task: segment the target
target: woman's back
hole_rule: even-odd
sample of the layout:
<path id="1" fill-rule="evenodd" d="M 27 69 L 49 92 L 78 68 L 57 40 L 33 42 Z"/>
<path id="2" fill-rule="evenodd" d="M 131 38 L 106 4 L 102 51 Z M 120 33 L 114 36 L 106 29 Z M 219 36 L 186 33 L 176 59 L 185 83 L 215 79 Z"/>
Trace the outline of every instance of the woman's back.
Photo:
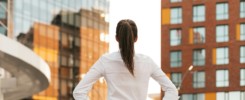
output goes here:
<path id="1" fill-rule="evenodd" d="M 151 65 L 150 59 L 144 55 L 136 54 L 134 58 L 135 63 L 134 72 L 134 76 L 131 74 L 125 66 L 123 61 L 122 60 L 119 52 L 115 52 L 104 56 L 101 58 L 103 65 L 106 70 L 105 71 L 104 76 L 108 85 L 108 99 L 111 100 L 145 100 L 147 95 L 148 84 L 151 73 L 153 69 L 153 67 Z"/>
<path id="2" fill-rule="evenodd" d="M 123 62 L 119 52 L 115 52 L 113 53 L 107 54 L 103 56 L 95 63 L 87 74 L 84 78 L 79 84 L 76 88 L 78 90 L 74 90 L 74 97 L 78 96 L 77 97 L 76 99 L 81 100 L 86 100 L 87 98 L 87 93 L 91 88 L 93 83 L 101 77 L 104 77 L 107 83 L 108 89 L 108 100 L 144 100 L 146 99 L 149 80 L 150 77 L 154 78 L 157 82 L 158 81 L 164 90 L 169 89 L 167 90 L 170 94 L 171 95 L 175 95 L 177 98 L 177 91 L 174 86 L 171 82 L 161 70 L 152 60 L 152 59 L 144 55 L 138 54 L 137 53 L 134 57 L 135 65 L 134 72 L 134 76 L 131 74 L 125 66 Z M 168 100 L 178 100 L 171 97 L 171 99 L 165 99 Z"/>

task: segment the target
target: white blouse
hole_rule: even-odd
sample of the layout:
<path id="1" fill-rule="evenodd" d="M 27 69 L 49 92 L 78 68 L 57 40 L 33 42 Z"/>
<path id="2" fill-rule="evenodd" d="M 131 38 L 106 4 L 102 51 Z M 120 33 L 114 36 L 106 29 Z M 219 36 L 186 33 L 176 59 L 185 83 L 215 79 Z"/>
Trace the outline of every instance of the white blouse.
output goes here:
<path id="1" fill-rule="evenodd" d="M 136 54 L 134 57 L 134 65 L 135 63 L 134 72 L 134 76 L 129 72 L 124 63 L 119 52 L 113 52 L 115 53 L 106 54 L 101 57 L 100 58 L 91 68 L 87 73 L 85 76 L 79 83 L 74 90 L 73 93 L 75 100 L 89 100 L 88 93 L 92 87 L 92 86 L 99 78 L 104 77 L 106 81 L 108 89 L 108 94 L 107 99 L 110 100 L 146 100 L 148 88 L 149 78 L 151 77 L 155 80 L 160 84 L 163 91 L 165 91 L 165 95 L 162 100 L 178 100 L 178 91 L 175 86 L 161 69 L 154 63 L 152 59 L 144 55 L 140 54 Z"/>

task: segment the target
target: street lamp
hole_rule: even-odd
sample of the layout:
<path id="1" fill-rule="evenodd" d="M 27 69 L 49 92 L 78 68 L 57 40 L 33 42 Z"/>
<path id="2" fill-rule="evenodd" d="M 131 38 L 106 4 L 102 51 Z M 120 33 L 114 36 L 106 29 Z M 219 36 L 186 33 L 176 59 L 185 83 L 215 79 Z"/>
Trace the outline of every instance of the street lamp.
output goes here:
<path id="1" fill-rule="evenodd" d="M 187 71 L 185 72 L 183 77 L 178 88 L 177 88 L 178 90 L 179 92 L 183 81 L 190 70 L 191 71 L 193 69 L 193 65 L 190 65 Z"/>

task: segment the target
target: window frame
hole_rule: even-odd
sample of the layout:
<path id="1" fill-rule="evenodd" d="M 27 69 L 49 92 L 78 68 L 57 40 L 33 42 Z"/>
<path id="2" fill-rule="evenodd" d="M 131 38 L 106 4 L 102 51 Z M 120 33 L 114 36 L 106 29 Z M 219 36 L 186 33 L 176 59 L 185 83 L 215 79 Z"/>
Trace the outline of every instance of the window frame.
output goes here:
<path id="1" fill-rule="evenodd" d="M 216 70 L 216 87 L 229 87 L 229 70 L 225 69 L 221 69 L 223 70 Z M 221 73 L 225 76 L 221 77 L 218 77 L 219 72 Z M 222 82 L 223 83 L 218 83 L 218 82 Z M 221 78 L 223 79 L 218 79 Z M 223 72 L 221 72 L 221 71 L 222 71 Z M 221 84 L 223 85 L 220 85 Z"/>
<path id="2" fill-rule="evenodd" d="M 201 5 L 194 5 L 192 9 L 193 9 L 193 22 L 203 22 L 207 19 L 205 18 L 206 16 L 206 8 L 204 4 L 199 4 Z M 204 10 L 204 11 L 199 12 L 199 11 L 201 8 L 202 6 Z"/>
<path id="3" fill-rule="evenodd" d="M 174 7 L 170 8 L 170 23 L 173 24 L 181 24 L 183 20 L 182 19 L 183 15 L 182 17 L 183 10 L 182 12 L 182 7 Z M 173 14 L 174 10 L 177 10 L 177 15 Z M 173 15 L 175 16 L 172 16 Z"/>
<path id="4" fill-rule="evenodd" d="M 217 25 L 216 28 L 216 41 L 217 43 L 224 42 L 228 42 L 229 40 L 229 25 L 225 24 L 221 25 Z M 218 32 L 218 28 L 223 28 L 223 31 L 225 32 Z M 220 41 L 219 38 L 222 38 Z"/>
<path id="5" fill-rule="evenodd" d="M 240 8 L 239 6 L 240 10 L 240 18 L 245 18 L 245 0 L 241 0 L 240 3 Z M 242 7 L 243 7 L 243 8 L 242 9 Z"/>
<path id="6" fill-rule="evenodd" d="M 205 66 L 206 60 L 206 50 L 202 48 L 200 49 L 194 49 L 193 52 L 193 59 L 192 62 L 193 60 L 193 65 L 196 66 Z M 197 52 L 199 52 L 203 53 L 204 51 L 204 55 L 203 60 L 202 58 L 201 60 L 199 56 L 196 56 Z M 200 64 L 200 62 L 203 62 L 203 64 Z"/>
<path id="7" fill-rule="evenodd" d="M 176 87 L 179 87 L 182 82 L 182 73 L 180 72 L 175 72 L 171 73 L 171 80 Z M 177 81 L 173 80 L 173 76 L 176 75 L 177 77 Z"/>
<path id="8" fill-rule="evenodd" d="M 170 33 L 170 46 L 178 46 L 178 45 L 181 45 L 182 42 L 182 29 L 181 28 L 170 29 L 170 32 L 169 33 Z M 172 38 L 172 34 L 174 34 L 174 35 L 177 34 L 177 35 L 180 34 L 180 36 L 178 37 L 176 36 L 176 38 Z M 172 33 L 172 31 L 176 31 L 177 33 Z M 177 32 L 180 31 L 180 33 Z M 177 43 L 176 42 L 177 42 Z M 176 44 L 175 43 L 176 43 Z"/>
<path id="9" fill-rule="evenodd" d="M 217 3 L 216 6 L 216 20 L 225 20 L 229 19 L 229 6 L 228 2 L 220 2 L 222 3 Z M 217 10 L 218 12 L 218 6 L 221 5 L 222 5 L 222 8 L 224 12 L 219 12 L 218 14 Z M 222 17 L 218 17 L 221 15 L 222 15 Z"/>
<path id="10" fill-rule="evenodd" d="M 217 48 L 216 49 L 216 65 L 220 65 L 229 64 L 229 48 L 227 47 L 219 47 Z M 219 49 L 223 49 L 224 51 L 224 55 L 223 53 L 224 57 L 224 58 L 219 57 L 218 53 L 222 51 L 218 51 Z M 221 63 L 222 62 L 218 63 L 219 59 L 220 60 L 225 60 Z"/>
<path id="11" fill-rule="evenodd" d="M 202 44 L 206 42 L 206 28 L 202 26 L 198 26 L 200 27 L 194 27 L 193 30 L 193 44 Z M 202 40 L 200 41 L 202 42 L 196 42 L 198 41 L 196 37 L 195 38 L 196 34 L 194 34 L 200 30 L 202 30 L 203 28 L 204 32 L 205 33 L 198 32 L 202 35 L 200 36 L 204 35 L 204 39 Z"/>
<path id="12" fill-rule="evenodd" d="M 245 53 L 242 51 L 245 51 L 245 44 L 244 46 L 240 46 L 240 63 L 245 63 Z"/>
<path id="13" fill-rule="evenodd" d="M 205 72 L 203 71 L 197 71 L 199 72 L 194 72 L 193 77 L 193 88 L 205 88 L 205 80 L 206 82 L 205 77 Z M 204 78 L 205 79 L 200 79 L 203 78 Z M 203 74 L 203 77 L 202 76 Z"/>
<path id="14" fill-rule="evenodd" d="M 170 51 L 170 67 L 172 68 L 181 67 L 182 65 L 182 51 L 181 50 L 178 50 L 174 51 Z M 173 61 L 172 60 L 172 54 L 174 53 L 178 53 L 176 55 L 178 56 L 175 58 L 178 58 Z M 175 65 L 177 66 L 173 66 L 173 64 Z"/>

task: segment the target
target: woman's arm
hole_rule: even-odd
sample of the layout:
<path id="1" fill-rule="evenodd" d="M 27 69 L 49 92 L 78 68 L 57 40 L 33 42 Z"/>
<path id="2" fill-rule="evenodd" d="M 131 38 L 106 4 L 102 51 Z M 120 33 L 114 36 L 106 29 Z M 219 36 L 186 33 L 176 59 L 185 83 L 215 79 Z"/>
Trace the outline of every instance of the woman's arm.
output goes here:
<path id="1" fill-rule="evenodd" d="M 163 100 L 177 100 L 179 99 L 178 92 L 177 88 L 175 86 L 171 81 L 161 69 L 153 62 L 152 63 L 153 70 L 152 71 L 151 77 L 159 83 L 163 91 L 165 91 L 165 96 L 164 94 Z"/>
<path id="2" fill-rule="evenodd" d="M 89 91 L 90 91 L 93 85 L 99 78 L 103 76 L 104 69 L 100 60 L 100 58 L 91 68 L 87 73 L 85 76 L 78 84 L 75 88 L 73 92 L 73 96 L 75 99 L 76 100 L 88 100 L 88 96 L 87 95 Z"/>

